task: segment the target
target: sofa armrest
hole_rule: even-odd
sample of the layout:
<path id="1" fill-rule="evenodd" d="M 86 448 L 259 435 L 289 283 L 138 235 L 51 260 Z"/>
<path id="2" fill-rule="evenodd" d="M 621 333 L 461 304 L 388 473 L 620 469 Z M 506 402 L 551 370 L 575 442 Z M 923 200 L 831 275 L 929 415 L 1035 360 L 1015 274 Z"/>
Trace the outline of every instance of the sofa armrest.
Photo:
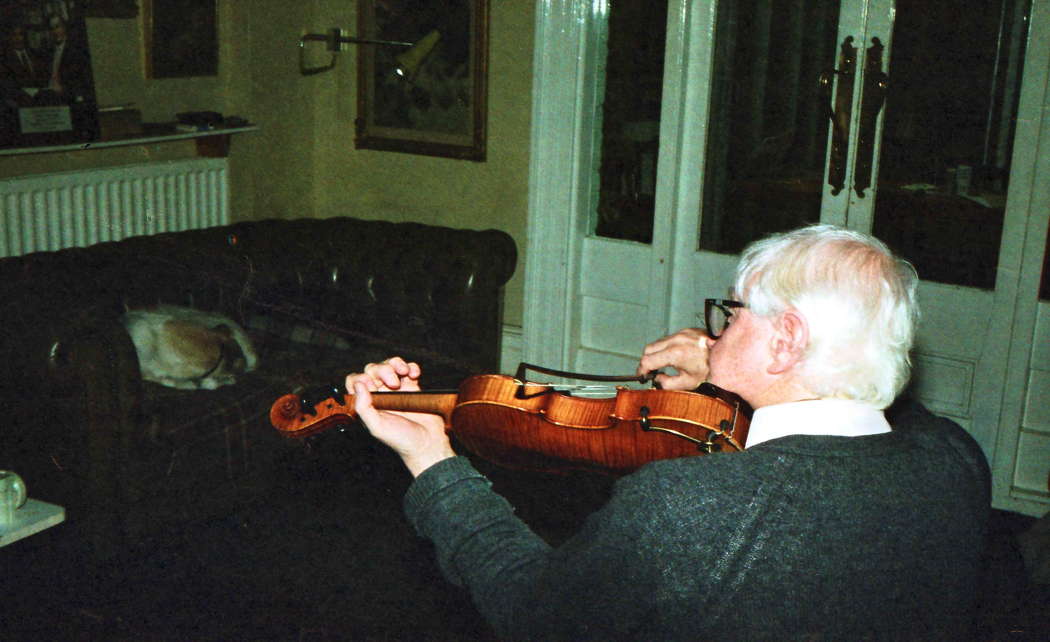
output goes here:
<path id="1" fill-rule="evenodd" d="M 96 549 L 103 548 L 118 516 L 105 508 L 122 500 L 119 472 L 124 468 L 130 440 L 135 437 L 142 387 L 135 348 L 118 317 L 103 304 L 75 311 L 62 318 L 37 316 L 32 304 L 0 343 L 0 353 L 7 355 L 0 373 L 0 396 L 8 406 L 7 421 L 0 431 L 0 466 L 17 471 L 25 480 L 32 496 L 64 506 L 86 536 L 84 544 Z"/>

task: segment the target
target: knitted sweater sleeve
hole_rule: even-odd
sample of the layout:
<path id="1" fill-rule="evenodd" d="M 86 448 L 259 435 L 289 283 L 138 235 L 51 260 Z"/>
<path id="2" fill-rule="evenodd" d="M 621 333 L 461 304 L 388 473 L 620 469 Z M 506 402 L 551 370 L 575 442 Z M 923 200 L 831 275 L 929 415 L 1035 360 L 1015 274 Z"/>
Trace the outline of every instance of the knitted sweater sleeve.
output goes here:
<path id="1" fill-rule="evenodd" d="M 646 596 L 657 587 L 656 578 L 644 576 L 653 566 L 641 563 L 647 547 L 638 545 L 638 530 L 623 527 L 624 517 L 644 507 L 646 493 L 632 483 L 632 490 L 617 493 L 607 506 L 590 517 L 578 534 L 555 550 L 530 530 L 515 514 L 509 503 L 491 490 L 489 482 L 464 458 L 458 457 L 438 463 L 419 476 L 405 497 L 406 514 L 419 533 L 433 542 L 444 574 L 451 582 L 468 587 L 480 612 L 502 637 L 517 639 L 544 639 L 617 638 L 641 635 L 646 618 Z"/>

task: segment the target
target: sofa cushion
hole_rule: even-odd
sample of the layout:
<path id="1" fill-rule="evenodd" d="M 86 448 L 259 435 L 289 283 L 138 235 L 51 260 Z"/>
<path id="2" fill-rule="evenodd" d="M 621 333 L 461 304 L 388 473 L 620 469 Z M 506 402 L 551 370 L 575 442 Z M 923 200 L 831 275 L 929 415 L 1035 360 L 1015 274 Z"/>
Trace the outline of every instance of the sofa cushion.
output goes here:
<path id="1" fill-rule="evenodd" d="M 256 370 L 239 375 L 236 383 L 213 390 L 182 390 L 143 381 L 144 396 L 141 411 L 142 434 L 136 440 L 135 455 L 129 460 L 125 500 L 141 506 L 133 531 L 159 519 L 185 520 L 189 515 L 219 514 L 230 493 L 254 493 L 254 486 L 279 459 L 309 446 L 307 442 L 287 438 L 279 434 L 269 423 L 269 408 L 279 396 L 293 392 L 315 396 L 334 387 L 341 388 L 346 374 L 395 354 L 419 361 L 424 369 L 439 372 L 431 387 L 454 387 L 470 373 L 447 366 L 424 349 L 324 325 L 276 315 L 251 317 L 246 328 L 260 358 Z M 214 512 L 201 503 L 215 498 Z"/>

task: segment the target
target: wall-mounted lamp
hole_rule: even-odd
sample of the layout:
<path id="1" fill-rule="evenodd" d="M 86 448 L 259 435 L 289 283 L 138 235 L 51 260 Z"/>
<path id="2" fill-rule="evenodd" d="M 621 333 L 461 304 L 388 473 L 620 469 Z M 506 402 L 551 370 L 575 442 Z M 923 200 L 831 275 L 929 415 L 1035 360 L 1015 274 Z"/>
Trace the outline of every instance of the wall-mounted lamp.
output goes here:
<path id="1" fill-rule="evenodd" d="M 299 39 L 299 59 L 300 73 L 305 76 L 318 74 L 334 68 L 337 61 L 337 55 L 343 44 L 370 44 L 388 46 L 405 47 L 409 49 L 396 57 L 399 66 L 395 70 L 398 75 L 410 79 L 425 58 L 433 49 L 440 38 L 439 31 L 433 30 L 416 43 L 400 41 L 358 38 L 349 36 L 340 28 L 332 28 L 325 34 L 306 33 Z M 326 50 L 332 53 L 329 65 L 315 67 L 307 67 L 305 61 L 305 46 L 308 41 L 324 41 Z"/>
<path id="2" fill-rule="evenodd" d="M 409 49 L 394 58 L 398 64 L 394 71 L 397 75 L 407 80 L 412 80 L 422 63 L 435 47 L 440 39 L 440 34 L 437 30 L 433 30 L 428 33 Z"/>
<path id="3" fill-rule="evenodd" d="M 309 33 L 302 36 L 299 41 L 299 54 L 300 71 L 302 75 L 314 75 L 335 68 L 338 52 L 342 49 L 341 44 L 373 44 L 391 46 L 412 47 L 414 43 L 408 42 L 384 40 L 366 39 L 347 36 L 341 28 L 332 28 L 325 34 L 317 34 Z M 305 64 L 305 44 L 309 41 L 320 41 L 326 43 L 326 48 L 331 54 L 330 64 L 324 66 L 307 68 Z"/>

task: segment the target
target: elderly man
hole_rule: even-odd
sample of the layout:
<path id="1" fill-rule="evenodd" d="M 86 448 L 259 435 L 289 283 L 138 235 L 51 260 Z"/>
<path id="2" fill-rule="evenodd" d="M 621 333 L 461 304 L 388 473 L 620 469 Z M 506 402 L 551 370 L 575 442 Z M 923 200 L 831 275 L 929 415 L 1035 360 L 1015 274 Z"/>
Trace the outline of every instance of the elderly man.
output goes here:
<path id="1" fill-rule="evenodd" d="M 676 373 L 657 377 L 663 387 L 689 389 L 705 380 L 739 394 L 756 409 L 744 452 L 657 461 L 618 481 L 608 504 L 589 517 L 581 531 L 555 549 L 535 535 L 465 458 L 455 456 L 440 421 L 431 416 L 378 412 L 371 405 L 370 390 L 418 388 L 420 367 L 396 357 L 347 378 L 356 393 L 356 409 L 373 435 L 395 449 L 416 479 L 405 498 L 406 512 L 419 533 L 433 541 L 446 577 L 469 588 L 478 607 L 500 635 L 512 639 L 941 639 L 968 634 L 989 500 L 989 469 L 977 445 L 961 428 L 912 404 L 891 429 L 882 411 L 906 385 L 916 316 L 914 270 L 872 237 L 829 226 L 815 226 L 766 239 L 745 249 L 738 269 L 733 300 L 708 300 L 706 332 L 690 328 L 646 346 L 639 373 L 672 366 Z"/>

